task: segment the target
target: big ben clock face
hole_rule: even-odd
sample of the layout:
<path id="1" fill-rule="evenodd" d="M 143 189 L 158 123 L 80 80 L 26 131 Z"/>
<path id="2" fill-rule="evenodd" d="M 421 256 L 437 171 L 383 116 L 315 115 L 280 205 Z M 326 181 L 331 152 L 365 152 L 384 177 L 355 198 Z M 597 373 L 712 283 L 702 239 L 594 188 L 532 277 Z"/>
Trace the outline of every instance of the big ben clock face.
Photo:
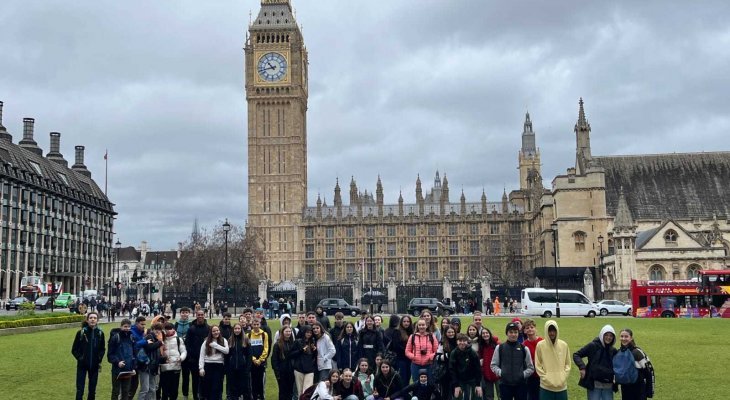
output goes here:
<path id="1" fill-rule="evenodd" d="M 275 52 L 268 52 L 260 57 L 258 63 L 257 68 L 259 76 L 265 81 L 270 82 L 277 82 L 283 79 L 286 75 L 287 69 L 288 67 L 286 58 L 282 54 Z"/>

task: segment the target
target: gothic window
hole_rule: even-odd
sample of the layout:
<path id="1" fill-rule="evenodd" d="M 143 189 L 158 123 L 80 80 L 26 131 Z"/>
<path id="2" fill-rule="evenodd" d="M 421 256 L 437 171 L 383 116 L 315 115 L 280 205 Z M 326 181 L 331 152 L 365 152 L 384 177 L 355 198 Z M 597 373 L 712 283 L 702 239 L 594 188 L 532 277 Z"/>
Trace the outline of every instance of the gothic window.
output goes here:
<path id="1" fill-rule="evenodd" d="M 351 226 L 348 226 L 346 229 L 346 236 L 349 238 L 354 238 L 355 234 L 355 228 Z"/>
<path id="2" fill-rule="evenodd" d="M 329 243 L 327 244 L 326 245 L 326 258 L 334 258 L 335 254 L 335 246 L 333 243 Z"/>
<path id="3" fill-rule="evenodd" d="M 396 245 L 394 242 L 391 242 L 387 243 L 387 256 L 390 257 L 395 257 L 396 255 Z"/>
<path id="4" fill-rule="evenodd" d="M 305 247 L 305 258 L 308 259 L 313 259 L 314 257 L 314 245 L 312 244 L 306 244 Z"/>
<path id="5" fill-rule="evenodd" d="M 480 274 L 480 269 L 479 262 L 475 261 L 471 261 L 473 262 L 470 262 L 470 269 L 469 274 L 471 278 L 478 278 Z"/>
<path id="6" fill-rule="evenodd" d="M 315 279 L 315 267 L 313 264 L 309 264 L 305 266 L 305 281 L 309 282 L 313 282 Z"/>
<path id="7" fill-rule="evenodd" d="M 668 229 L 664 234 L 665 243 L 668 245 L 675 246 L 677 245 L 677 232 L 671 229 Z"/>
<path id="8" fill-rule="evenodd" d="M 429 256 L 438 256 L 438 242 L 436 241 L 429 241 L 428 244 L 428 252 Z"/>
<path id="9" fill-rule="evenodd" d="M 368 237 L 374 237 L 375 235 L 375 227 L 373 226 L 368 226 L 366 230 L 367 231 L 366 233 Z"/>
<path id="10" fill-rule="evenodd" d="M 453 256 L 459 255 L 459 250 L 458 241 L 450 241 L 449 244 L 449 254 Z"/>
<path id="11" fill-rule="evenodd" d="M 417 262 L 409 262 L 408 265 L 408 271 L 409 277 L 414 278 L 418 277 L 417 270 Z"/>
<path id="12" fill-rule="evenodd" d="M 428 228 L 428 234 L 429 236 L 433 236 L 437 235 L 437 229 L 436 225 L 429 225 Z"/>
<path id="13" fill-rule="evenodd" d="M 349 263 L 347 264 L 346 265 L 346 277 L 347 281 L 351 282 L 354 281 L 356 271 L 356 267 L 354 263 Z"/>
<path id="14" fill-rule="evenodd" d="M 453 261 L 449 262 L 449 278 L 453 280 L 455 280 L 459 279 L 460 270 L 459 269 L 459 262 L 457 261 Z"/>
<path id="15" fill-rule="evenodd" d="M 397 263 L 393 262 L 389 262 L 387 266 L 387 270 L 388 278 L 396 278 L 397 272 Z"/>
<path id="16" fill-rule="evenodd" d="M 479 225 L 477 224 L 471 224 L 470 227 L 470 233 L 473 235 L 478 235 L 479 233 Z"/>
<path id="17" fill-rule="evenodd" d="M 457 235 L 458 230 L 458 226 L 455 224 L 450 224 L 448 227 L 448 231 L 449 235 Z"/>
<path id="18" fill-rule="evenodd" d="M 584 232 L 580 231 L 576 231 L 573 235 L 575 242 L 575 251 L 585 251 L 585 243 L 586 235 Z"/>
<path id="19" fill-rule="evenodd" d="M 477 240 L 472 240 L 474 241 L 470 241 L 470 255 L 479 255 L 479 241 Z"/>
<path id="20" fill-rule="evenodd" d="M 326 275 L 326 279 L 329 283 L 336 280 L 335 275 L 335 265 L 330 263 L 325 265 L 325 269 Z"/>
<path id="21" fill-rule="evenodd" d="M 325 234 L 326 232 L 326 238 L 330 238 L 328 239 L 334 238 L 334 227 L 326 227 Z"/>
<path id="22" fill-rule="evenodd" d="M 701 266 L 700 266 L 696 264 L 692 264 L 688 266 L 687 271 L 687 279 L 692 279 L 699 278 L 699 271 L 701 270 Z"/>
<path id="23" fill-rule="evenodd" d="M 408 236 L 416 236 L 416 225 L 408 225 L 408 229 L 407 227 L 408 232 Z"/>
<path id="24" fill-rule="evenodd" d="M 489 223 L 489 233 L 494 235 L 499 234 L 500 231 L 498 223 Z"/>
<path id="25" fill-rule="evenodd" d="M 355 244 L 353 243 L 347 243 L 346 246 L 346 258 L 355 258 L 356 254 L 355 248 Z"/>
<path id="26" fill-rule="evenodd" d="M 411 257 L 415 257 L 417 254 L 417 242 L 413 241 L 412 242 L 408 242 L 408 256 Z"/>
<path id="27" fill-rule="evenodd" d="M 314 238 L 314 230 L 312 227 L 309 227 L 305 228 L 305 238 L 312 239 L 310 238 Z"/>
<path id="28" fill-rule="evenodd" d="M 394 225 L 391 225 L 387 226 L 387 236 L 391 236 L 391 237 L 396 235 L 396 228 Z"/>
<path id="29" fill-rule="evenodd" d="M 665 271 L 663 266 L 657 264 L 650 267 L 649 272 L 649 280 L 656 281 L 660 281 L 665 279 Z"/>
<path id="30" fill-rule="evenodd" d="M 434 280 L 438 279 L 438 262 L 429 262 L 429 267 L 428 276 L 430 280 Z"/>
<path id="31" fill-rule="evenodd" d="M 615 243 L 613 239 L 608 239 L 608 255 L 613 255 L 615 252 Z"/>

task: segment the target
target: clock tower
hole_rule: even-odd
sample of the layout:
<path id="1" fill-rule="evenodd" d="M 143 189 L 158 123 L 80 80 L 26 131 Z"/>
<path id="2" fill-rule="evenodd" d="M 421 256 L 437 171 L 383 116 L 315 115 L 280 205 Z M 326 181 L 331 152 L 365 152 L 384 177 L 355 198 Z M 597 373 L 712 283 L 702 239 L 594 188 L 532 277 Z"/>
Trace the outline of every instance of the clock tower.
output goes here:
<path id="1" fill-rule="evenodd" d="M 308 96 L 307 79 L 308 59 L 301 32 L 295 20 L 289 0 L 261 0 L 261 8 L 257 18 L 251 22 L 245 48 L 245 88 L 248 107 L 248 227 L 258 230 L 263 242 L 267 259 L 262 271 L 266 278 L 276 281 L 295 278 L 300 274 L 302 256 L 300 226 L 303 210 L 307 204 L 307 149 L 306 116 Z"/>

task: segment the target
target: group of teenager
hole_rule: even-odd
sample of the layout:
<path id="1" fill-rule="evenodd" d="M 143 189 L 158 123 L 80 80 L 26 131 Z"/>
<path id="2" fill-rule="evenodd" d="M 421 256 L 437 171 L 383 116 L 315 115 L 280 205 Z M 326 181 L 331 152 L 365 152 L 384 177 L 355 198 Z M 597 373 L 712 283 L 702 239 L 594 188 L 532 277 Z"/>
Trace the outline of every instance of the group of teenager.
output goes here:
<path id="1" fill-rule="evenodd" d="M 615 348 L 615 332 L 610 325 L 605 326 L 596 338 L 571 356 L 567 344 L 560 339 L 557 321 L 547 320 L 544 329 L 545 338 L 538 336 L 535 321 L 516 318 L 506 325 L 504 342 L 482 323 L 482 314 L 475 312 L 472 323 L 463 330 L 459 317 L 438 319 L 426 309 L 418 317 L 390 315 L 388 327 L 384 329 L 382 316 L 365 314 L 355 323 L 347 321 L 341 313 L 335 314 L 333 324 L 320 308 L 313 312 L 297 314 L 296 323 L 288 313 L 279 317 L 281 328 L 272 335 L 261 310 L 244 310 L 235 324 L 227 312 L 218 325 L 208 325 L 202 310 L 190 318 L 191 309 L 182 308 L 177 323 L 165 322 L 163 317 L 153 319 L 148 330 L 145 317 L 122 321 L 120 328 L 112 330 L 108 344 L 107 360 L 112 364 L 112 399 L 132 400 L 137 392 L 139 399 L 177 399 L 181 380 L 183 398 L 219 400 L 225 395 L 227 399 L 264 400 L 267 363 L 272 367 L 277 384 L 279 400 L 405 400 L 476 399 L 531 400 L 567 399 L 567 381 L 573 362 L 580 370 L 580 386 L 586 388 L 589 400 L 613 399 L 613 395 L 620 387 L 623 400 L 642 400 L 652 396 L 648 383 L 654 377 L 649 375 L 646 354 L 634 344 L 632 330 L 625 329 L 620 332 L 620 349 Z M 72 352 L 77 360 L 77 399 L 82 399 L 86 375 L 89 379 L 89 398 L 93 399 L 99 367 L 104 357 L 105 346 L 104 333 L 97 327 L 98 316 L 90 312 L 75 339 Z M 618 382 L 614 359 L 627 350 L 639 375 L 633 382 Z"/>

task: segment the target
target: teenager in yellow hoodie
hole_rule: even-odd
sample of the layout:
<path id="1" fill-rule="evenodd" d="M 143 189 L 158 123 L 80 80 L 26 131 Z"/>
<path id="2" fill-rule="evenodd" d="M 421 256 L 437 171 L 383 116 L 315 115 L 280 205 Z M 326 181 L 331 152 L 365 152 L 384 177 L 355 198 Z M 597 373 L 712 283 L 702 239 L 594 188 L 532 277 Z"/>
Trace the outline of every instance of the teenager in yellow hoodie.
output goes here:
<path id="1" fill-rule="evenodd" d="M 535 363 L 535 368 L 540 380 L 540 400 L 567 400 L 567 379 L 569 375 L 571 367 L 571 356 L 568 346 L 566 342 L 558 338 L 559 332 L 557 322 L 553 320 L 548 320 L 545 324 L 545 335 L 546 339 L 538 343 L 536 348 Z"/>

